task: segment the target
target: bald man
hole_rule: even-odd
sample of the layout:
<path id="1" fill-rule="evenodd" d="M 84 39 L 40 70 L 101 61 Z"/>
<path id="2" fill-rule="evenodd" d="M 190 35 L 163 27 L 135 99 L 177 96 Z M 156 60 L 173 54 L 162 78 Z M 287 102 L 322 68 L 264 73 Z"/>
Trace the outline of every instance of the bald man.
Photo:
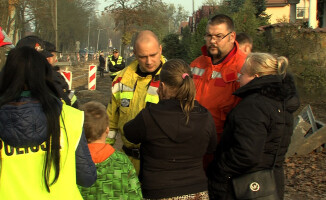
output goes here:
<path id="1" fill-rule="evenodd" d="M 132 119 L 145 107 L 152 103 L 156 104 L 159 100 L 159 97 L 156 91 L 159 85 L 159 75 L 162 66 L 165 62 L 165 59 L 162 55 L 162 48 L 156 35 L 152 31 L 145 30 L 137 34 L 134 45 L 134 53 L 136 60 L 135 60 L 118 74 L 113 81 L 112 86 L 112 97 L 110 102 L 107 107 L 109 118 L 110 131 L 108 137 L 109 143 L 113 144 L 116 136 L 118 132 L 122 134 L 123 148 L 122 146 L 123 151 L 127 154 L 131 161 L 133 163 L 138 175 L 140 162 L 139 161 L 139 145 L 136 145 L 128 141 L 124 136 L 123 128 L 124 124 Z"/>

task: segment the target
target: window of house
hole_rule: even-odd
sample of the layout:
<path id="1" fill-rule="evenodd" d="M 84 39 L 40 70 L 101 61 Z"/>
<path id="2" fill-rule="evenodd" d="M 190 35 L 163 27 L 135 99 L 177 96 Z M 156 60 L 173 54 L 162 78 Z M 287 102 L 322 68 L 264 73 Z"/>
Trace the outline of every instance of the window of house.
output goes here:
<path id="1" fill-rule="evenodd" d="M 296 13 L 296 17 L 297 19 L 301 19 L 305 18 L 305 9 L 306 11 L 305 7 L 297 7 Z"/>

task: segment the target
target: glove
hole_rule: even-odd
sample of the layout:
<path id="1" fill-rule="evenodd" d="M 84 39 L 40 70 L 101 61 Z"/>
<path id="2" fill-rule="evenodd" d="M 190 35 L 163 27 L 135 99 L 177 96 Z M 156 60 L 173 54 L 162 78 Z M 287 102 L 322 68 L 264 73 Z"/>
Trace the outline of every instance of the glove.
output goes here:
<path id="1" fill-rule="evenodd" d="M 109 145 L 114 145 L 115 141 L 116 141 L 116 137 L 118 133 L 118 131 L 116 130 L 110 130 L 108 135 L 106 139 L 106 143 L 111 144 Z"/>

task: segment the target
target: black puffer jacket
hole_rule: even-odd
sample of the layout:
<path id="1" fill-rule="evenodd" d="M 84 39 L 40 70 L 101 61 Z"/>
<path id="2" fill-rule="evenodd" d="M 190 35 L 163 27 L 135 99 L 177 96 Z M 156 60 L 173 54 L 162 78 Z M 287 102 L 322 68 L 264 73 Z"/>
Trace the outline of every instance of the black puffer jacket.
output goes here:
<path id="1" fill-rule="evenodd" d="M 293 132 L 293 118 L 292 113 L 297 110 L 300 104 L 297 96 L 293 78 L 289 75 L 284 78 L 274 75 L 268 75 L 254 79 L 244 86 L 239 89 L 233 94 L 242 98 L 242 101 L 229 113 L 225 123 L 223 135 L 217 149 L 213 163 L 209 167 L 208 173 L 209 179 L 209 186 L 210 192 L 215 198 L 211 199 L 234 199 L 231 183 L 231 178 L 239 175 L 264 169 L 272 168 L 276 152 L 281 141 L 275 168 L 279 194 L 282 199 L 283 195 L 283 171 L 282 167 L 287 149 L 290 143 L 291 136 Z"/>

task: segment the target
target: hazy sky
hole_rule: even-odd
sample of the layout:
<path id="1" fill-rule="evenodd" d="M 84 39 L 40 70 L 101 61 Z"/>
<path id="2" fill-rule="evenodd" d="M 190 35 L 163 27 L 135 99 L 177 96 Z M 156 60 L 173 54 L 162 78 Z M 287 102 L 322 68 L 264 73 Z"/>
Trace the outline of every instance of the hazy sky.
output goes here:
<path id="1" fill-rule="evenodd" d="M 176 6 L 180 4 L 183 8 L 184 7 L 186 11 L 188 11 L 189 16 L 192 12 L 192 0 L 162 0 L 163 2 L 171 4 L 170 3 L 176 4 L 174 5 Z M 106 2 L 103 0 L 98 0 L 98 2 L 100 2 L 99 8 L 97 9 L 102 10 L 103 10 L 104 7 L 111 4 L 113 1 L 114 0 L 106 1 Z M 194 0 L 194 5 L 195 11 L 202 6 L 202 5 L 205 0 Z"/>

